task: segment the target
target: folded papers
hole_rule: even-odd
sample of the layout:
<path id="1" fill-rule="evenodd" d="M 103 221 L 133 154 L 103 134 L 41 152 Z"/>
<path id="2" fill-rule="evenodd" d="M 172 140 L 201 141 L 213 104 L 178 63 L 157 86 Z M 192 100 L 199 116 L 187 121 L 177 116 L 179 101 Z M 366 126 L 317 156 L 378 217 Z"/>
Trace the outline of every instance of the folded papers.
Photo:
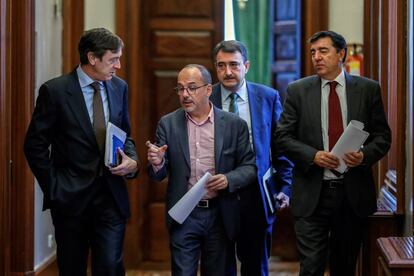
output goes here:
<path id="1" fill-rule="evenodd" d="M 105 152 L 105 165 L 108 166 L 112 167 L 116 166 L 120 163 L 119 156 L 118 151 L 117 153 L 117 148 L 124 149 L 124 145 L 126 138 L 126 132 L 119 128 L 115 125 L 110 122 L 109 121 L 107 127 L 106 131 Z"/>
<path id="2" fill-rule="evenodd" d="M 181 225 L 194 208 L 207 192 L 205 185 L 208 181 L 212 175 L 207 171 L 200 180 L 189 190 L 187 192 L 168 212 L 171 217 Z"/>
<path id="3" fill-rule="evenodd" d="M 332 155 L 333 154 L 340 159 L 340 164 L 335 170 L 342 174 L 347 170 L 347 166 L 343 160 L 345 153 L 355 152 L 359 151 L 359 150 L 369 135 L 369 133 L 363 130 L 364 126 L 362 122 L 352 119 L 331 151 Z"/>

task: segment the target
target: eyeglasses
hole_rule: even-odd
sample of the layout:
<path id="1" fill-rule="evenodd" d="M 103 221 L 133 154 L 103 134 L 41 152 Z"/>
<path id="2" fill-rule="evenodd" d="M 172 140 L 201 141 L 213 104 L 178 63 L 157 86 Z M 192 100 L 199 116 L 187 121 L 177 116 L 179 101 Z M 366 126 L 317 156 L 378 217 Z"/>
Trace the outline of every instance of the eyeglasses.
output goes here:
<path id="1" fill-rule="evenodd" d="M 182 95 L 183 94 L 185 90 L 191 95 L 195 94 L 197 90 L 198 89 L 205 86 L 210 85 L 208 84 L 204 84 L 202 85 L 197 87 L 195 86 L 191 86 L 187 87 L 179 86 L 175 87 L 174 90 L 178 95 Z"/>
<path id="2" fill-rule="evenodd" d="M 229 66 L 230 70 L 236 71 L 240 69 L 241 65 L 241 63 L 239 62 L 231 62 L 227 63 L 223 62 L 220 62 L 216 63 L 216 66 L 217 70 L 221 71 L 225 71 Z"/>

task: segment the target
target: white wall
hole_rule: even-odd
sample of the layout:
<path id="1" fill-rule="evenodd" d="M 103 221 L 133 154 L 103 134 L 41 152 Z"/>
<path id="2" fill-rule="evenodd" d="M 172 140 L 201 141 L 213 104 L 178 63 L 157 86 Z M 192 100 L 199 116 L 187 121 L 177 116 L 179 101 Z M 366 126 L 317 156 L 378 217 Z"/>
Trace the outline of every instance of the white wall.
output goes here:
<path id="1" fill-rule="evenodd" d="M 85 30 L 98 27 L 103 27 L 115 33 L 115 0 L 85 0 L 84 5 L 85 3 Z"/>
<path id="2" fill-rule="evenodd" d="M 364 5 L 363 0 L 329 0 L 329 29 L 343 35 L 348 44 L 353 43 L 363 43 L 363 19 Z"/>
<path id="3" fill-rule="evenodd" d="M 61 74 L 62 72 L 62 42 L 62 28 L 61 5 L 62 0 L 36 0 L 35 9 L 35 32 L 36 30 L 35 53 L 36 64 L 35 73 L 35 80 L 36 84 L 34 93 L 37 97 L 39 87 L 44 82 Z M 34 213 L 35 217 L 34 234 L 34 268 L 36 270 L 51 258 L 55 253 L 54 230 L 51 219 L 49 210 L 42 212 L 43 194 L 36 180 L 35 187 L 35 200 Z M 54 4 L 58 5 L 57 13 L 54 13 Z"/>

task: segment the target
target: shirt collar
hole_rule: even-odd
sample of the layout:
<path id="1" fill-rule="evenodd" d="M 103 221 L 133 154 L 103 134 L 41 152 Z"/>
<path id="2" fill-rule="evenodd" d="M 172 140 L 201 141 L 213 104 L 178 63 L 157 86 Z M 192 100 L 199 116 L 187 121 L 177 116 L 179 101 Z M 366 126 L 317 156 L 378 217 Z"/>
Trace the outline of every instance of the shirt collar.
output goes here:
<path id="1" fill-rule="evenodd" d="M 210 111 L 206 119 L 203 121 L 199 123 L 198 123 L 193 119 L 189 113 L 185 112 L 185 114 L 186 118 L 192 122 L 196 125 L 202 125 L 208 122 L 211 122 L 209 123 L 214 124 L 214 110 L 213 105 L 210 101 L 209 106 L 210 104 Z"/>
<path id="2" fill-rule="evenodd" d="M 336 81 L 340 86 L 345 87 L 345 74 L 343 70 L 341 70 L 341 72 L 333 81 Z M 322 83 L 322 87 L 324 87 L 329 84 L 328 83 L 332 81 L 332 80 L 328 80 L 321 78 Z"/>
<path id="3" fill-rule="evenodd" d="M 95 82 L 95 81 L 86 74 L 82 69 L 80 65 L 79 65 L 76 70 L 78 77 L 78 78 L 81 88 L 84 88 L 90 85 Z M 101 88 L 103 87 L 103 83 L 104 82 L 100 81 L 98 82 Z"/>
<path id="4" fill-rule="evenodd" d="M 247 95 L 247 90 L 246 81 L 244 80 L 242 85 L 241 86 L 236 92 L 240 98 L 244 101 L 247 101 L 248 96 Z M 227 100 L 228 96 L 233 93 L 233 92 L 227 89 L 221 84 L 222 98 L 223 101 Z"/>

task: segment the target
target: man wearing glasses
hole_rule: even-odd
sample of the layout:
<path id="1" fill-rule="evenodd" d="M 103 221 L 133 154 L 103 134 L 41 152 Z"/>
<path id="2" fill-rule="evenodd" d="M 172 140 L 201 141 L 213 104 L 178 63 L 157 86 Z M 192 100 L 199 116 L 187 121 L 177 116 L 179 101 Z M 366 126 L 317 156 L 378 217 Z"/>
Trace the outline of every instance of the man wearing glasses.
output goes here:
<path id="1" fill-rule="evenodd" d="M 289 160 L 282 156 L 276 156 L 276 149 L 271 148 L 271 137 L 279 119 L 282 109 L 280 98 L 277 91 L 266 86 L 246 81 L 245 76 L 248 71 L 250 64 L 247 57 L 247 49 L 243 43 L 233 40 L 219 42 L 213 50 L 213 57 L 219 82 L 213 86 L 213 91 L 210 99 L 215 106 L 224 110 L 235 113 L 248 123 L 250 142 L 256 157 L 256 164 L 258 168 L 257 178 L 254 184 L 246 188 L 241 194 L 241 231 L 236 243 L 237 256 L 241 263 L 241 275 L 268 275 L 268 260 L 271 248 L 272 225 L 275 220 L 275 213 L 277 208 L 284 208 L 289 205 L 292 165 Z M 263 176 L 269 171 L 273 171 L 272 166 L 276 170 L 267 185 L 263 185 Z M 231 273 L 235 275 L 235 260 L 233 256 Z M 267 197 L 274 199 L 269 201 Z"/>
<path id="2" fill-rule="evenodd" d="M 212 91 L 211 76 L 207 69 L 202 65 L 190 64 L 180 71 L 175 90 L 179 97 L 181 108 L 161 118 L 157 126 L 155 146 L 147 141 L 148 150 L 149 176 L 156 181 L 161 181 L 168 176 L 168 183 L 166 199 L 166 210 L 168 210 L 208 172 L 212 175 L 205 187 L 207 192 L 183 223 L 179 224 L 166 214 L 167 224 L 170 240 L 172 275 L 197 275 L 198 265 L 200 259 L 201 275 L 225 275 L 228 269 L 229 252 L 234 254 L 231 249 L 232 243 L 238 234 L 240 221 L 239 193 L 242 188 L 255 182 L 256 174 L 256 168 L 254 155 L 249 144 L 248 128 L 246 122 L 234 115 L 220 110 L 214 107 L 209 100 Z"/>

